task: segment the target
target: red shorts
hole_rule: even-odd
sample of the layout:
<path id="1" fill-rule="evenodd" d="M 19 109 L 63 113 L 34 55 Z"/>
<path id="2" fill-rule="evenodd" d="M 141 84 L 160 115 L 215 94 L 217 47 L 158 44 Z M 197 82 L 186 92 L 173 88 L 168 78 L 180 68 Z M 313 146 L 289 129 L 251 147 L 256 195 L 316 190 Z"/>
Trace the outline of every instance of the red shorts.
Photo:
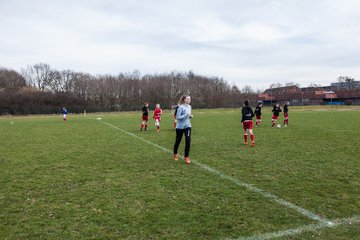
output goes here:
<path id="1" fill-rule="evenodd" d="M 156 121 L 157 119 L 159 123 L 161 121 L 161 117 L 155 117 L 154 120 Z"/>
<path id="2" fill-rule="evenodd" d="M 279 116 L 273 115 L 272 118 L 274 120 L 278 120 Z"/>
<path id="3" fill-rule="evenodd" d="M 284 117 L 287 118 L 288 118 L 288 113 L 284 113 Z"/>
<path id="4" fill-rule="evenodd" d="M 142 121 L 148 121 L 148 116 L 143 115 L 142 117 Z"/>
<path id="5" fill-rule="evenodd" d="M 253 129 L 253 122 L 251 121 L 245 121 L 247 122 L 243 122 L 243 128 L 244 130 L 249 129 Z"/>
<path id="6" fill-rule="evenodd" d="M 255 119 L 261 120 L 262 118 L 262 116 L 260 115 L 255 117 L 257 118 Z"/>

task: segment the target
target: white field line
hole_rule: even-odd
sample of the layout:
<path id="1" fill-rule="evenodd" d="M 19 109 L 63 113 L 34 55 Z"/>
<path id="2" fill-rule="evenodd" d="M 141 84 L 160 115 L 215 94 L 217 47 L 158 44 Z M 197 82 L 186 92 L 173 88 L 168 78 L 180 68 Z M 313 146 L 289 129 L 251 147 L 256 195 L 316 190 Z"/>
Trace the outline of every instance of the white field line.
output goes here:
<path id="1" fill-rule="evenodd" d="M 303 208 L 289 202 L 283 199 L 278 197 L 271 193 L 258 188 L 250 184 L 243 182 L 228 175 L 222 173 L 217 170 L 210 167 L 206 165 L 191 159 L 192 163 L 207 171 L 216 175 L 224 179 L 226 179 L 239 186 L 245 187 L 249 190 L 259 194 L 275 202 L 288 208 L 292 209 L 305 216 L 309 218 L 320 222 L 327 225 L 332 225 L 331 221 Z M 172 151 L 152 142 L 151 142 L 136 135 L 127 131 L 117 127 L 104 121 L 100 120 L 102 123 L 133 137 L 149 144 L 164 151 L 172 154 Z"/>
<path id="2" fill-rule="evenodd" d="M 265 240 L 282 237 L 287 237 L 302 234 L 300 233 L 314 231 L 326 228 L 331 228 L 342 225 L 346 225 L 359 224 L 360 222 L 360 215 L 349 218 L 345 218 L 333 220 L 331 226 L 328 224 L 324 223 L 312 224 L 282 231 L 275 232 L 262 234 L 254 236 L 248 237 L 240 237 L 235 240 Z"/>

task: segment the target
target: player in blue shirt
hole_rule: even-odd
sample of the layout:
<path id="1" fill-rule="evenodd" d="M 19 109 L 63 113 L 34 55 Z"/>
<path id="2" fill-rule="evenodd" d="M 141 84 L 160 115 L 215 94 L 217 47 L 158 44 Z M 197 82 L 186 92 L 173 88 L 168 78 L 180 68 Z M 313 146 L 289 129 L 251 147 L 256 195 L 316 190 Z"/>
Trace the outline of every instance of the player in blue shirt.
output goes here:
<path id="1" fill-rule="evenodd" d="M 63 119 L 65 123 L 67 119 L 67 115 L 68 111 L 64 106 L 62 109 Z"/>
<path id="2" fill-rule="evenodd" d="M 179 102 L 179 106 L 177 110 L 176 119 L 177 119 L 176 132 L 176 140 L 174 146 L 173 156 L 174 160 L 178 161 L 178 148 L 182 139 L 182 136 L 185 135 L 185 152 L 184 156 L 185 162 L 186 164 L 190 164 L 189 153 L 190 149 L 191 135 L 191 127 L 190 118 L 194 117 L 191 113 L 192 108 L 190 107 L 191 97 L 187 95 L 183 95 L 185 96 L 182 96 Z"/>

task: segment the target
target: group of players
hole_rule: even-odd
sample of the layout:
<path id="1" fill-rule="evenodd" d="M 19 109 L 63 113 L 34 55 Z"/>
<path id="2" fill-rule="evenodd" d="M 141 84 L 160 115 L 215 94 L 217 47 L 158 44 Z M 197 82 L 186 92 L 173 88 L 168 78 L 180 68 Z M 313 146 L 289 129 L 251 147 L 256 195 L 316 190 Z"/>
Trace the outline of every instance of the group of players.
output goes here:
<path id="1" fill-rule="evenodd" d="M 255 109 L 255 114 L 253 111 L 248 100 L 244 100 L 244 106 L 242 109 L 242 121 L 244 132 L 244 144 L 248 146 L 248 133 L 249 133 L 251 141 L 251 147 L 255 147 L 255 139 L 253 131 L 253 123 L 252 119 L 255 115 L 256 117 L 256 126 L 259 127 L 261 126 L 262 116 L 261 110 L 262 108 L 262 104 L 260 101 L 257 105 Z M 288 110 L 289 102 L 286 102 L 283 107 L 283 110 L 281 109 L 280 104 L 276 103 L 273 107 L 272 112 L 273 114 L 271 127 L 273 128 L 276 124 L 279 118 L 280 112 L 282 112 L 283 111 L 284 115 L 284 119 L 283 123 L 285 128 L 288 124 Z"/>
<path id="2" fill-rule="evenodd" d="M 178 154 L 178 148 L 181 142 L 183 134 L 185 136 L 185 152 L 184 157 L 185 163 L 190 164 L 189 154 L 191 138 L 191 125 L 190 120 L 193 116 L 192 113 L 192 109 L 190 105 L 191 99 L 190 95 L 183 95 L 180 99 L 175 109 L 174 118 L 174 127 L 176 130 L 176 136 L 173 153 L 173 157 L 176 161 L 179 159 Z M 248 146 L 248 132 L 251 140 L 251 147 L 255 147 L 255 137 L 253 131 L 253 117 L 256 116 L 256 127 L 260 127 L 262 122 L 262 103 L 260 102 L 256 105 L 255 111 L 253 111 L 248 100 L 245 100 L 242 110 L 242 120 L 241 120 L 244 132 L 244 144 Z M 288 111 L 289 101 L 284 104 L 283 111 L 278 103 L 273 106 L 272 112 L 273 114 L 271 127 L 273 128 L 276 124 L 279 118 L 280 112 L 284 112 L 284 119 L 283 123 L 285 128 L 288 124 Z M 148 126 L 149 106 L 148 102 L 144 104 L 142 111 L 142 122 L 140 127 L 140 131 L 147 130 Z M 159 132 L 160 130 L 161 115 L 163 114 L 163 110 L 160 108 L 160 104 L 156 104 L 154 111 L 153 118 L 155 121 L 156 131 Z M 67 119 L 67 110 L 64 106 L 62 111 L 64 123 Z"/>
<path id="3" fill-rule="evenodd" d="M 191 107 L 190 105 L 191 99 L 189 95 L 183 95 L 180 99 L 175 109 L 174 118 L 174 127 L 176 130 L 176 138 L 174 146 L 173 156 L 174 160 L 178 161 L 178 148 L 181 141 L 183 135 L 185 135 L 185 151 L 184 158 L 186 163 L 190 165 L 189 153 L 190 149 L 191 131 L 191 125 L 190 120 L 193 116 L 191 113 Z M 257 105 L 254 112 L 250 106 L 250 102 L 248 100 L 244 100 L 244 105 L 242 109 L 242 122 L 244 133 L 244 144 L 248 146 L 248 132 L 251 140 L 251 147 L 255 147 L 255 137 L 253 131 L 253 117 L 256 116 L 256 127 L 260 127 L 262 120 L 262 115 L 261 111 L 262 107 L 262 103 L 260 101 Z M 283 123 L 285 127 L 288 125 L 288 111 L 289 101 L 284 104 L 283 111 L 278 103 L 273 106 L 272 112 L 273 114 L 271 127 L 275 126 L 279 118 L 280 112 L 284 112 L 284 119 Z M 142 116 L 142 121 L 140 131 L 144 130 L 147 131 L 148 124 L 149 108 L 149 103 L 145 103 L 143 107 Z M 156 104 L 153 117 L 157 131 L 158 133 L 160 130 L 160 126 L 161 116 L 164 111 L 160 108 L 160 104 Z"/>
<path id="4" fill-rule="evenodd" d="M 272 122 L 271 127 L 274 127 L 276 124 L 279 118 L 280 112 L 283 112 L 284 114 L 284 119 L 283 123 L 285 128 L 288 124 L 288 110 L 289 102 L 286 102 L 283 106 L 283 111 L 281 108 L 279 103 L 278 105 L 278 103 L 274 105 L 272 111 L 273 115 L 272 118 Z M 260 101 L 255 108 L 256 121 L 256 125 L 258 128 L 261 124 L 262 116 L 261 110 L 262 106 L 262 104 Z M 245 101 L 244 106 L 246 102 L 247 101 Z"/>
<path id="5" fill-rule="evenodd" d="M 140 131 L 144 130 L 147 131 L 148 123 L 149 108 L 149 104 L 148 102 L 143 106 L 142 113 L 142 122 L 141 124 Z M 164 111 L 160 108 L 160 104 L 156 104 L 154 111 L 153 119 L 155 120 L 155 125 L 158 133 L 160 130 L 160 126 L 161 116 L 163 112 Z"/>

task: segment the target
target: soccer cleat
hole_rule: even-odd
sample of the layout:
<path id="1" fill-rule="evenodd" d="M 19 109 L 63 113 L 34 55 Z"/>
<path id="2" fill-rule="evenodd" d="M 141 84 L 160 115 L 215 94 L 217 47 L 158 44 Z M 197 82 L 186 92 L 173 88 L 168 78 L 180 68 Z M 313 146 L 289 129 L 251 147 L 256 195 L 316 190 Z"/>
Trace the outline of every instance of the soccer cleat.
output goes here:
<path id="1" fill-rule="evenodd" d="M 244 145 L 248 145 L 248 144 L 247 140 L 245 143 L 244 141 Z"/>
<path id="2" fill-rule="evenodd" d="M 179 155 L 175 154 L 174 153 L 173 158 L 175 161 L 178 161 L 178 156 Z"/>
<path id="3" fill-rule="evenodd" d="M 255 145 L 254 141 L 252 141 L 251 146 L 252 147 L 256 146 Z"/>
<path id="4" fill-rule="evenodd" d="M 189 157 L 185 157 L 185 162 L 186 164 L 190 164 L 190 160 Z"/>

